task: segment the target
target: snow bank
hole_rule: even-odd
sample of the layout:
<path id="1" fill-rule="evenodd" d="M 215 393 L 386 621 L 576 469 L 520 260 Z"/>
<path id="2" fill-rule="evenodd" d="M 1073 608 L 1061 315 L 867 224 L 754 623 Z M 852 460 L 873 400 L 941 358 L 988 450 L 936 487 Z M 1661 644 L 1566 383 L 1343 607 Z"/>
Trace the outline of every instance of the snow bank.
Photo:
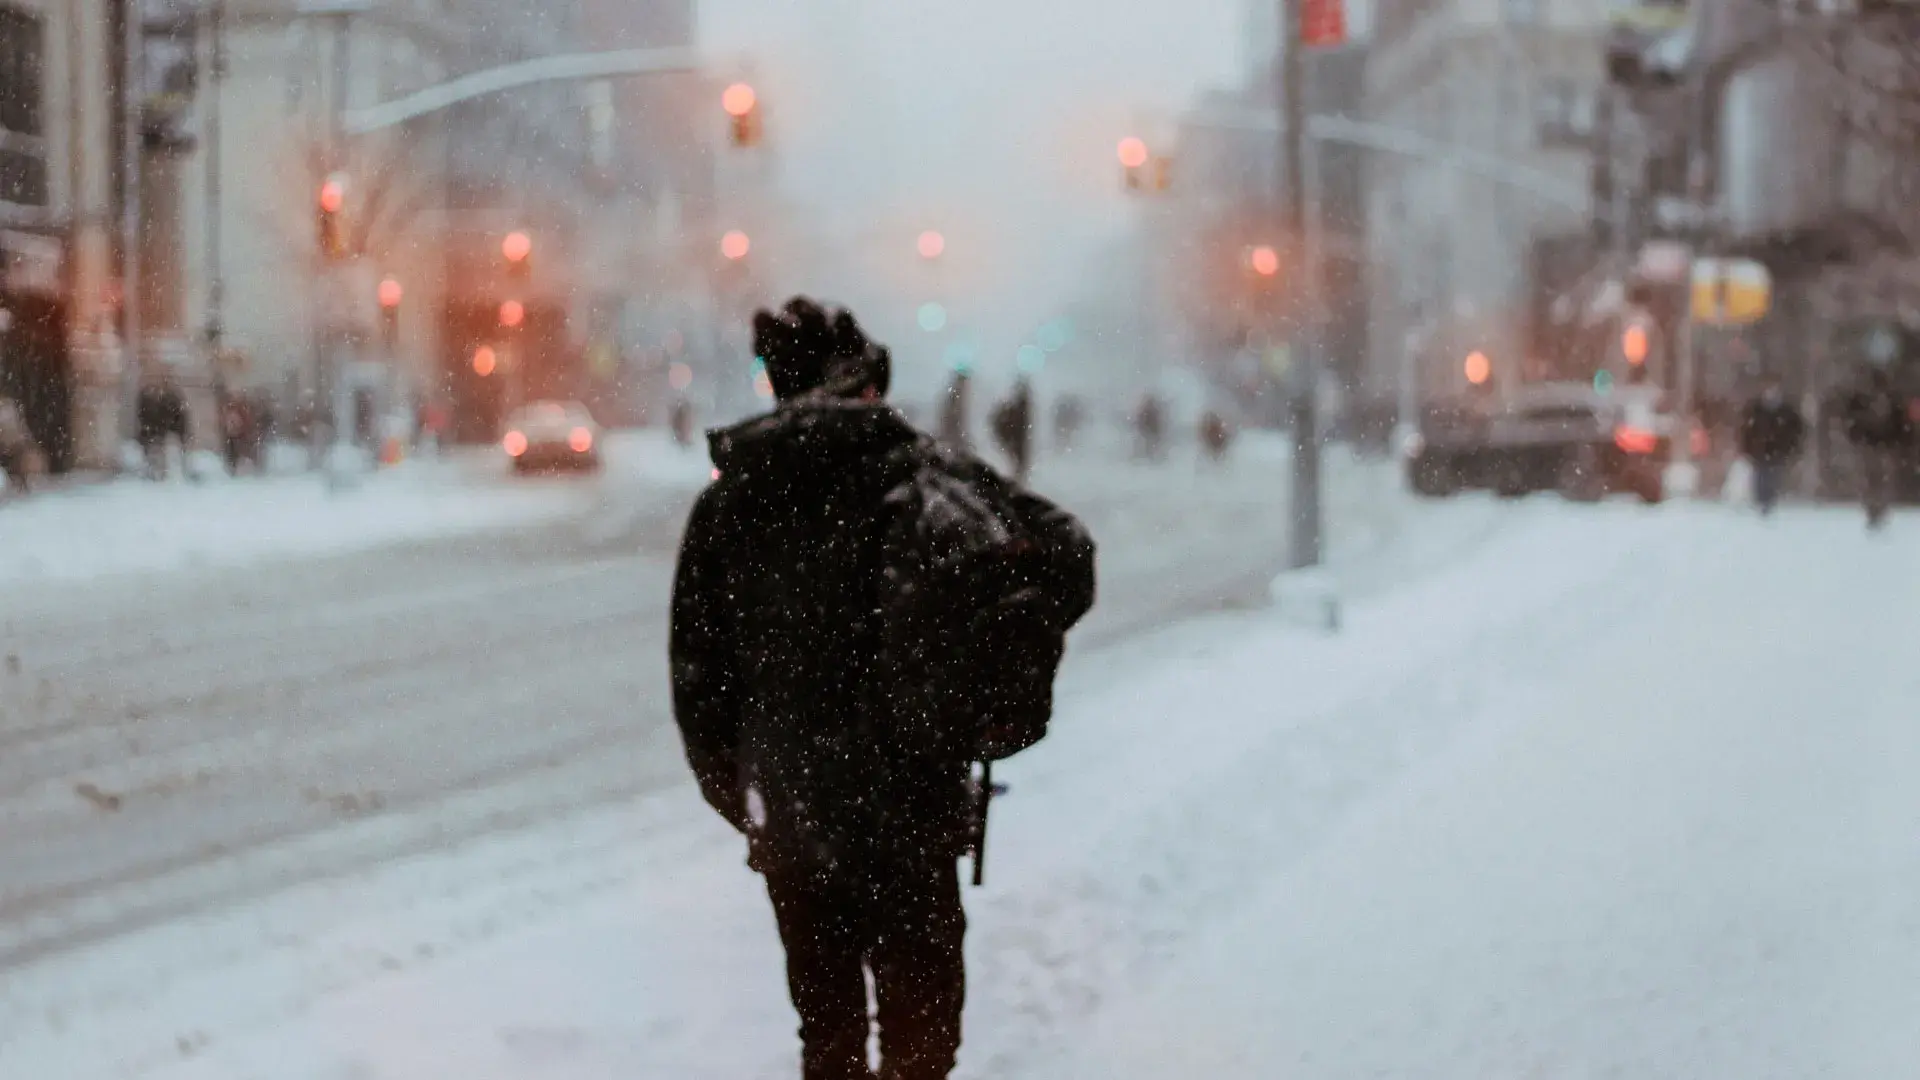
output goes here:
<path id="1" fill-rule="evenodd" d="M 364 481 L 335 493 L 318 472 L 232 480 L 213 467 L 198 470 L 204 480 L 151 483 L 132 479 L 41 494 L 0 506 L 0 582 L 79 579 L 118 573 L 239 564 L 273 559 L 347 553 L 400 542 L 470 534 L 552 521 L 593 511 L 606 485 L 690 485 L 705 481 L 706 468 L 698 453 L 682 453 L 657 432 L 617 434 L 609 439 L 605 476 L 508 478 L 502 461 L 490 452 L 463 451 L 439 460 L 421 459 L 365 476 Z"/>

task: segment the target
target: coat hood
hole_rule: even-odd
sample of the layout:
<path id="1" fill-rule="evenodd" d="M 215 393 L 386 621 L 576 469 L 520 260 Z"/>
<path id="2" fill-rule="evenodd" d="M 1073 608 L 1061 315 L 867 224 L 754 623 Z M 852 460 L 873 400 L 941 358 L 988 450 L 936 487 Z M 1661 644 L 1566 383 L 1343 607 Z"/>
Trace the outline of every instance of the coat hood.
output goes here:
<path id="1" fill-rule="evenodd" d="M 864 462 L 878 462 L 922 442 L 923 438 L 897 411 L 887 405 L 822 397 L 807 397 L 783 404 L 770 412 L 727 427 L 708 431 L 710 458 L 720 473 L 834 470 Z"/>

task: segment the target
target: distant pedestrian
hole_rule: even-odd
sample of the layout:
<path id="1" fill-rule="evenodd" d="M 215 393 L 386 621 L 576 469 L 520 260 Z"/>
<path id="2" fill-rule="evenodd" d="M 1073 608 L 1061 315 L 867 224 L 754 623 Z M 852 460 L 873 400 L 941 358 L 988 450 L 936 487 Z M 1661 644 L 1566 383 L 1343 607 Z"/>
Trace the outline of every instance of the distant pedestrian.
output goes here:
<path id="1" fill-rule="evenodd" d="M 11 398 L 0 396 L 0 477 L 14 494 L 26 494 L 33 481 L 38 448 L 19 407 Z"/>
<path id="2" fill-rule="evenodd" d="M 993 427 L 996 443 L 1012 464 L 1016 480 L 1024 483 L 1028 479 L 1032 464 L 1033 397 L 1031 384 L 1023 377 L 1016 384 L 1012 392 L 994 411 Z"/>
<path id="3" fill-rule="evenodd" d="M 1897 394 L 1887 373 L 1876 368 L 1870 373 L 1866 385 L 1849 399 L 1846 414 L 1847 432 L 1858 453 L 1861 464 L 1863 501 L 1869 527 L 1877 529 L 1883 525 L 1907 464 L 1914 436 L 1914 422 L 1906 402 Z"/>
<path id="4" fill-rule="evenodd" d="M 1135 411 L 1133 420 L 1136 434 L 1136 457 L 1151 461 L 1157 461 L 1163 456 L 1165 439 L 1165 407 L 1158 396 L 1150 392 L 1143 396 Z"/>
<path id="5" fill-rule="evenodd" d="M 136 438 L 145 460 L 147 477 L 151 480 L 164 480 L 169 472 L 168 457 L 176 440 L 183 460 L 190 447 L 191 419 L 183 394 L 171 378 L 163 373 L 151 373 L 144 378 L 136 399 Z"/>
<path id="6" fill-rule="evenodd" d="M 679 396 L 674 399 L 670 411 L 670 425 L 672 436 L 676 444 L 683 448 L 692 448 L 694 441 L 694 417 L 692 404 L 685 396 Z"/>
<path id="7" fill-rule="evenodd" d="M 256 439 L 256 420 L 249 402 L 243 395 L 223 392 L 220 396 L 220 416 L 223 460 L 230 476 L 238 476 L 244 466 L 251 466 Z"/>
<path id="8" fill-rule="evenodd" d="M 1056 403 L 1054 411 L 1054 440 L 1057 453 L 1066 454 L 1072 449 L 1084 420 L 1083 406 L 1078 396 L 1064 393 Z"/>
<path id="9" fill-rule="evenodd" d="M 1217 463 L 1224 461 L 1232 439 L 1232 432 L 1224 416 L 1218 410 L 1210 409 L 1204 412 L 1201 418 L 1199 435 L 1201 444 L 1208 458 Z"/>
<path id="10" fill-rule="evenodd" d="M 1786 473 L 1801 449 L 1806 431 L 1806 423 L 1797 407 L 1788 399 L 1778 377 L 1768 376 L 1763 383 L 1761 391 L 1747 406 L 1740 425 L 1740 448 L 1752 465 L 1754 499 L 1763 515 L 1771 514 L 1781 494 Z"/>

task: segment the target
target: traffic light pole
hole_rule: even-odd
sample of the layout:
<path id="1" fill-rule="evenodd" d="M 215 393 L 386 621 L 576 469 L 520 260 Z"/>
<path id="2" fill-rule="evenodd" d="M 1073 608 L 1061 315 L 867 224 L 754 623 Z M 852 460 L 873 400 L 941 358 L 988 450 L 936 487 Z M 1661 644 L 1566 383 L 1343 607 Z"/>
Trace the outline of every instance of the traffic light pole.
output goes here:
<path id="1" fill-rule="evenodd" d="M 1319 356 L 1318 282 L 1320 274 L 1318 251 L 1309 244 L 1303 266 L 1296 269 L 1303 275 L 1303 293 L 1310 307 L 1311 325 L 1293 366 L 1291 421 L 1293 436 L 1292 477 L 1289 512 L 1290 532 L 1288 568 L 1300 570 L 1318 566 L 1322 560 L 1322 474 L 1318 412 Z M 1280 112 L 1281 214 L 1284 235 L 1305 239 L 1309 228 L 1306 183 L 1307 113 L 1305 99 L 1305 74 L 1299 0 L 1278 0 L 1279 33 L 1276 93 Z"/>

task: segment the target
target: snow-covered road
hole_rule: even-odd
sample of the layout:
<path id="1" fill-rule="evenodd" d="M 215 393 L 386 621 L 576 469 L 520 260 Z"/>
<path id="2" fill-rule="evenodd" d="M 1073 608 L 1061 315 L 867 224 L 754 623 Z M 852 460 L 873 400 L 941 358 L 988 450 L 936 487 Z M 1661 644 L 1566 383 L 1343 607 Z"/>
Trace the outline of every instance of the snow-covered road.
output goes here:
<path id="1" fill-rule="evenodd" d="M 1719 508 L 1569 507 L 1537 500 L 1508 508 L 1468 502 L 1421 508 L 1401 535 L 1423 569 L 1376 578 L 1339 637 L 1313 636 L 1259 612 L 1234 612 L 1080 654 L 1067 675 L 1054 736 L 1004 770 L 1015 791 L 998 813 L 989 887 L 969 894 L 971 989 L 962 1076 L 1028 1079 L 1174 1077 L 1837 1077 L 1906 1076 L 1920 1051 L 1911 1018 L 1920 1003 L 1920 752 L 1911 644 L 1920 634 L 1920 560 L 1906 519 L 1874 539 L 1845 511 L 1789 511 L 1769 525 Z M 770 917 L 735 842 L 682 785 L 545 830 L 504 836 L 253 906 L 247 922 L 272 945 L 247 954 L 221 919 L 202 915 L 35 978 L 38 990 L 75 990 L 57 1021 L 0 1048 L 12 1071 L 195 1080 L 771 1078 L 793 1075 L 794 1048 Z M 183 955 L 202 962 L 128 995 L 128 973 Z"/>
<path id="2" fill-rule="evenodd" d="M 541 512 L 518 526 L 383 545 L 358 535 L 335 556 L 306 558 L 268 544 L 244 559 L 142 574 L 117 564 L 96 580 L 23 580 L 0 589 L 0 1072 L 83 1078 L 133 1075 L 258 1024 L 282 1023 L 334 988 L 569 910 L 599 887 L 632 881 L 641 864 L 696 865 L 715 852 L 705 819 L 689 813 L 684 765 L 666 724 L 662 633 L 669 562 L 687 487 L 616 470 L 563 515 Z M 1284 487 L 1272 456 L 1252 453 L 1222 472 L 1187 461 L 1147 468 L 1090 461 L 1051 463 L 1039 483 L 1087 516 L 1103 543 L 1103 602 L 1077 645 L 1091 656 L 1114 656 L 1152 626 L 1257 597 L 1283 543 Z M 1359 554 L 1394 539 L 1405 509 L 1380 471 L 1335 462 L 1332 520 L 1335 549 Z M 1481 504 L 1459 516 L 1461 537 L 1488 527 L 1494 509 Z"/>

